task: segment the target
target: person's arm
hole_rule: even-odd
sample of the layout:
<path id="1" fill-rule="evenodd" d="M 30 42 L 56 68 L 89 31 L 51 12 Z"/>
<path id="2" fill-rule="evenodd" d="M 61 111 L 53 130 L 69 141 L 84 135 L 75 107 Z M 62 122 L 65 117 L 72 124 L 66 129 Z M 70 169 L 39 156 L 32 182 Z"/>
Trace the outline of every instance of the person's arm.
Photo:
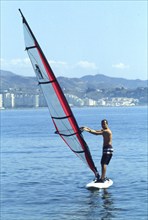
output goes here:
<path id="1" fill-rule="evenodd" d="M 84 131 L 86 131 L 92 134 L 97 135 L 103 135 L 103 130 L 96 130 L 86 127 L 85 127 L 80 128 Z"/>

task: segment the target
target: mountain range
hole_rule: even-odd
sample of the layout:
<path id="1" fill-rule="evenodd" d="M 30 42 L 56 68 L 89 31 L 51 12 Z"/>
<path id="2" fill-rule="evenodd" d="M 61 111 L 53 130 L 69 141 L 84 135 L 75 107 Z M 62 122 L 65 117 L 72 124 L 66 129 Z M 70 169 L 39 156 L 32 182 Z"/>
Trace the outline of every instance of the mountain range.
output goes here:
<path id="1" fill-rule="evenodd" d="M 111 99 L 116 97 L 120 97 L 133 98 L 139 100 L 139 104 L 147 104 L 148 100 L 147 94 L 148 92 L 148 80 L 130 80 L 128 79 L 111 77 L 100 74 L 95 75 L 89 75 L 78 78 L 56 77 L 64 93 L 65 94 L 74 96 L 81 99 L 85 99 L 86 98 L 96 100 L 96 101 L 103 98 Z M 17 75 L 9 71 L 1 70 L 1 92 L 10 91 L 14 93 L 18 93 L 35 94 L 40 93 L 36 77 L 28 77 Z"/>
<path id="2" fill-rule="evenodd" d="M 67 91 L 71 92 L 75 90 L 80 91 L 86 91 L 84 92 L 91 90 L 120 88 L 123 87 L 127 89 L 135 89 L 139 87 L 147 87 L 148 85 L 148 80 L 139 80 L 141 79 L 131 80 L 122 78 L 118 78 L 106 76 L 102 74 L 98 74 L 96 75 L 87 75 L 80 78 L 76 78 L 58 77 L 57 78 L 62 88 Z M 37 85 L 37 82 L 36 77 L 27 77 L 18 75 L 9 71 L 1 70 L 1 74 L 0 76 L 1 82 L 1 86 L 2 90 L 7 90 L 5 89 L 13 88 L 32 89 L 36 89 Z"/>
<path id="3" fill-rule="evenodd" d="M 0 76 L 1 86 L 1 90 L 13 89 L 17 88 L 28 89 L 32 88 L 35 89 L 37 85 L 37 82 L 35 77 L 26 77 L 18 75 L 9 71 L 1 70 L 0 72 L 1 72 Z"/>

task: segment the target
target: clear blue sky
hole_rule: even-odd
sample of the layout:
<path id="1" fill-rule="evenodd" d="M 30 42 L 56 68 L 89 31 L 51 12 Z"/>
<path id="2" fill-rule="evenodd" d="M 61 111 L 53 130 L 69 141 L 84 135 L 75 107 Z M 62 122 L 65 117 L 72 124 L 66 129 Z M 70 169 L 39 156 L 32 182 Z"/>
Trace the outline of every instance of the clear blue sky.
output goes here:
<path id="1" fill-rule="evenodd" d="M 147 79 L 147 1 L 136 1 L 132 0 L 126 1 L 60 1 L 7 1 L 1 0 L 1 69 L 11 71 L 17 74 L 28 76 L 34 76 L 34 73 L 25 50 L 21 15 L 17 12 L 19 7 L 21 9 L 37 39 L 52 67 L 56 76 L 80 77 L 86 75 L 99 73 L 114 77 L 121 77 L 131 79 Z"/>

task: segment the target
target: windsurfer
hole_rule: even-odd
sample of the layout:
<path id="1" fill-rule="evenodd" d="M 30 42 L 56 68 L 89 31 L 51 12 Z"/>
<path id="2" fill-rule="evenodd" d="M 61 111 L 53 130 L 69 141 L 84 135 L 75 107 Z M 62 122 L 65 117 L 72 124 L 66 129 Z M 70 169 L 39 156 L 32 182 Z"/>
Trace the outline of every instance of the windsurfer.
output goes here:
<path id="1" fill-rule="evenodd" d="M 105 182 L 106 178 L 106 174 L 107 166 L 109 163 L 112 157 L 113 150 L 112 145 L 112 133 L 108 126 L 108 121 L 105 119 L 101 121 L 102 129 L 100 130 L 94 130 L 87 127 L 81 127 L 82 132 L 83 131 L 86 131 L 92 134 L 97 135 L 102 135 L 103 137 L 103 151 L 101 161 L 101 169 L 102 167 L 101 178 L 99 175 L 95 181 L 96 182 Z"/>

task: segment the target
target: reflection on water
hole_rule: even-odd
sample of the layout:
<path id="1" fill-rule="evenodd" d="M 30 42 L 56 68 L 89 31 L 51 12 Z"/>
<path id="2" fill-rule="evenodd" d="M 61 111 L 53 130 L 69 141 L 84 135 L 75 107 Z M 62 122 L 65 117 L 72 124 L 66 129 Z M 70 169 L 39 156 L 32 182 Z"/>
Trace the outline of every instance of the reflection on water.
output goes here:
<path id="1" fill-rule="evenodd" d="M 90 219 L 105 220 L 120 219 L 125 219 L 125 213 L 127 214 L 131 212 L 132 211 L 128 208 L 124 208 L 120 206 L 119 202 L 115 196 L 114 195 L 114 190 L 112 191 L 110 187 L 110 189 L 91 190 L 89 195 L 88 198 L 88 203 L 87 218 L 85 219 L 92 220 Z M 111 194 L 111 190 L 112 192 Z"/>
<path id="2" fill-rule="evenodd" d="M 113 214 L 114 206 L 113 198 L 111 193 L 110 193 L 105 189 L 104 189 L 102 194 L 102 198 L 104 210 L 103 216 L 101 216 L 101 219 L 110 219 L 116 216 Z"/>
<path id="3" fill-rule="evenodd" d="M 88 198 L 88 202 L 89 206 L 88 207 L 88 211 L 87 216 L 89 220 L 90 217 L 97 216 L 98 216 L 99 219 L 104 220 L 104 219 L 109 220 L 115 217 L 114 213 L 113 213 L 115 206 L 114 208 L 114 203 L 112 195 L 107 189 L 102 189 L 98 190 L 91 190 Z"/>

